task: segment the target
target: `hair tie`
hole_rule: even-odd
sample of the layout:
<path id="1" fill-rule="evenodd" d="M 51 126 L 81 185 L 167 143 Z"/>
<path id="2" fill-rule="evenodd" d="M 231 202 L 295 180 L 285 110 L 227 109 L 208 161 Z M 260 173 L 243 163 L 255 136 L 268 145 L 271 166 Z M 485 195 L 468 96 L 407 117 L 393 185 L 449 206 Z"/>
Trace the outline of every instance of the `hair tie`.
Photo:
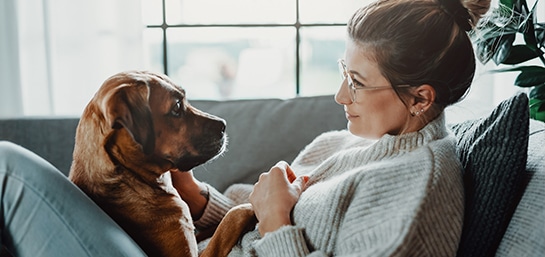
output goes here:
<path id="1" fill-rule="evenodd" d="M 461 4 L 460 0 L 438 0 L 438 1 L 445 11 L 448 14 L 453 17 L 455 21 L 458 25 L 461 28 L 466 31 L 470 31 L 472 29 L 471 22 L 470 24 L 471 17 L 467 9 Z"/>

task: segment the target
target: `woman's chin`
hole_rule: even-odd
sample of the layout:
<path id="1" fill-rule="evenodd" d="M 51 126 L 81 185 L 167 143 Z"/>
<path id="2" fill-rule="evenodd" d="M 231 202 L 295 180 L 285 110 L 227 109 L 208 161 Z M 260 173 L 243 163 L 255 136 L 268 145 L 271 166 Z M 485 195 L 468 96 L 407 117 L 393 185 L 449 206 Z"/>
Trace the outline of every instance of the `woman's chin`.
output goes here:
<path id="1" fill-rule="evenodd" d="M 352 134 L 356 136 L 368 139 L 378 139 L 384 134 L 380 134 L 374 133 L 374 132 L 364 128 L 357 126 L 356 126 L 349 121 L 347 127 L 348 131 Z"/>

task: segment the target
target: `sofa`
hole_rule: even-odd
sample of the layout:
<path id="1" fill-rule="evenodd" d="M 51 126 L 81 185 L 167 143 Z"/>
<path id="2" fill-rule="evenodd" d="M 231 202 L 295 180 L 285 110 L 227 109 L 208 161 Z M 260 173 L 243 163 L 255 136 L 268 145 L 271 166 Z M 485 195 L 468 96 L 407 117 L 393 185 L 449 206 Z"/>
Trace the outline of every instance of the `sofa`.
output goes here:
<path id="1" fill-rule="evenodd" d="M 458 139 L 458 155 L 464 167 L 463 173 L 466 193 L 465 221 L 458 256 L 541 256 L 545 251 L 545 146 L 545 123 L 528 119 L 528 97 L 523 93 L 517 93 L 497 106 L 492 112 L 480 118 L 448 125 Z M 266 171 L 279 160 L 292 161 L 300 150 L 314 138 L 325 131 L 345 129 L 347 124 L 342 106 L 335 103 L 332 95 L 327 96 L 301 97 L 290 99 L 257 99 L 216 101 L 198 100 L 189 102 L 197 108 L 224 118 L 227 122 L 228 150 L 218 158 L 194 169 L 194 176 L 222 190 L 235 183 L 255 183 L 260 173 Z M 0 120 L 0 140 L 7 140 L 21 145 L 33 151 L 56 166 L 62 173 L 68 174 L 71 162 L 75 131 L 78 123 L 78 117 L 25 117 Z"/>

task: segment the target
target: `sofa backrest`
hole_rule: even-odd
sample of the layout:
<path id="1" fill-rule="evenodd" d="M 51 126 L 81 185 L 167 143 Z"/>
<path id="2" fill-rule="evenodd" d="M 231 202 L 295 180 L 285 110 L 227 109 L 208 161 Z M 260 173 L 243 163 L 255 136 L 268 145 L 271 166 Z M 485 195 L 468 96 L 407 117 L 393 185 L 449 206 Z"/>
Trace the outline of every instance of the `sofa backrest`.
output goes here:
<path id="1" fill-rule="evenodd" d="M 325 131 L 341 129 L 346 128 L 346 121 L 342 107 L 334 102 L 333 96 L 303 97 L 285 100 L 275 99 L 216 101 L 195 100 L 189 103 L 202 110 L 221 117 L 227 121 L 227 133 L 229 138 L 228 149 L 222 156 L 195 169 L 194 173 L 196 177 L 222 190 L 234 182 L 255 183 L 260 172 L 266 171 L 279 160 L 292 161 L 298 152 L 315 137 Z M 50 162 L 62 172 L 67 175 L 71 164 L 76 129 L 79 119 L 75 117 L 54 118 L 32 117 L 31 118 L 11 119 L 0 120 L 0 140 L 7 140 L 21 145 L 39 155 Z"/>
<path id="2" fill-rule="evenodd" d="M 510 221 L 509 225 L 495 254 L 495 257 L 525 256 L 542 256 L 545 251 L 545 149 L 544 145 L 545 141 L 545 123 L 531 120 L 529 131 L 528 157 L 524 181 L 525 190 Z"/>
<path id="3" fill-rule="evenodd" d="M 326 131 L 344 129 L 347 123 L 344 113 L 343 107 L 335 103 L 333 96 L 319 96 L 315 97 L 303 97 L 285 100 L 274 99 L 262 100 L 236 100 L 223 102 L 209 101 L 197 101 L 191 102 L 195 107 L 221 117 L 227 121 L 227 133 L 229 138 L 228 149 L 222 156 L 207 164 L 202 165 L 194 170 L 195 176 L 221 190 L 234 183 L 255 183 L 260 173 L 268 170 L 279 161 L 284 160 L 290 163 L 300 151 L 318 135 Z"/>
<path id="4" fill-rule="evenodd" d="M 16 119 L 0 119 L 0 140 L 6 140 L 20 145 L 32 151 L 51 163 L 67 176 L 72 160 L 72 152 L 74 148 L 75 134 L 76 129 L 79 119 L 74 117 L 51 118 L 49 117 L 27 117 Z"/>

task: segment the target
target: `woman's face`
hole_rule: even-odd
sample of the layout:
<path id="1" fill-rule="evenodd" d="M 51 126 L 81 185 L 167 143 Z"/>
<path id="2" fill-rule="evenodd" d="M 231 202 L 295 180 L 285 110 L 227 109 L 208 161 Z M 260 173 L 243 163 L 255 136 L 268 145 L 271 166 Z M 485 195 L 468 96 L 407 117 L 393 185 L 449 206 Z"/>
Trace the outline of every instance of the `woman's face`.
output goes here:
<path id="1" fill-rule="evenodd" d="M 392 88 L 389 82 L 381 73 L 376 62 L 368 57 L 363 48 L 355 44 L 352 40 L 348 40 L 346 45 L 345 60 L 346 67 L 356 87 L 361 89 L 356 90 L 355 102 L 352 99 L 349 87 L 346 79 L 344 79 L 335 97 L 336 102 L 344 106 L 345 113 L 348 120 L 348 130 L 353 134 L 362 137 L 376 139 L 381 137 L 385 134 L 390 134 L 395 135 L 400 133 L 406 123 L 409 113 L 406 107 Z M 366 87 L 387 87 L 382 89 L 369 90 L 363 89 Z"/>

